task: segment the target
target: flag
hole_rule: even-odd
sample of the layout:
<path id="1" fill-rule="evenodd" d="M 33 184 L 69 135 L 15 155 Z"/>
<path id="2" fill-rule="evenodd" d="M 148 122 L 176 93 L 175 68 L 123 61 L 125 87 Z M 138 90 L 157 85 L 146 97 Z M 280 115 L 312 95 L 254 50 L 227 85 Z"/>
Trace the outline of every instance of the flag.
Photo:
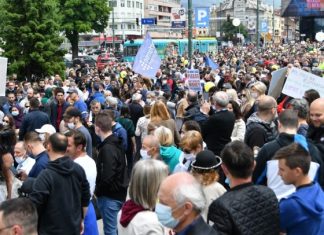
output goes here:
<path id="1" fill-rule="evenodd" d="M 207 56 L 205 58 L 205 65 L 210 67 L 214 70 L 219 68 L 219 65 L 213 61 Z"/>
<path id="2" fill-rule="evenodd" d="M 161 60 L 154 45 L 154 44 L 148 32 L 145 37 L 145 39 L 136 56 L 134 62 L 133 67 L 133 71 L 146 77 L 151 78 L 155 77 L 157 70 L 160 68 Z"/>

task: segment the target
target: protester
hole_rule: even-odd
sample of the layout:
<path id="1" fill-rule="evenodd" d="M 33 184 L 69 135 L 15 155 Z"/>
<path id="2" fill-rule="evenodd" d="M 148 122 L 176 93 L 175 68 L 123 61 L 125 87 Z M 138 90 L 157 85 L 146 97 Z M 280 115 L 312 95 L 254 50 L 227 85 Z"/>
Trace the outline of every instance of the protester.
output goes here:
<path id="1" fill-rule="evenodd" d="M 140 155 L 141 159 L 145 160 L 146 159 L 151 159 L 162 160 L 160 154 L 160 144 L 159 140 L 156 136 L 152 135 L 146 135 L 143 140 L 142 142 L 142 146 L 140 151 Z"/>
<path id="2" fill-rule="evenodd" d="M 150 159 L 146 160 L 143 160 L 136 163 L 133 169 L 129 187 L 129 200 L 126 201 L 118 215 L 118 235 L 126 235 L 133 234 L 131 235 L 146 234 L 165 234 L 165 228 L 160 223 L 156 214 L 153 210 L 156 206 L 156 201 L 158 190 L 163 179 L 167 177 L 168 173 L 168 168 L 165 164 L 157 160 Z"/>
<path id="3" fill-rule="evenodd" d="M 90 196 L 89 184 L 84 171 L 81 166 L 73 162 L 70 158 L 65 155 L 68 144 L 67 138 L 63 135 L 59 133 L 55 133 L 49 137 L 49 141 L 47 147 L 50 161 L 48 165 L 34 181 L 29 197 L 36 206 L 38 211 L 39 218 L 38 223 L 38 234 L 81 234 L 83 231 L 83 219 L 87 212 Z"/>
<path id="4" fill-rule="evenodd" d="M 4 231 L 8 232 L 2 234 L 8 234 L 31 235 L 38 235 L 37 229 L 38 217 L 37 211 L 33 203 L 29 199 L 25 198 L 18 198 L 5 201 L 0 204 L 0 231 Z"/>
<path id="5" fill-rule="evenodd" d="M 227 104 L 227 109 L 231 112 L 233 112 L 235 116 L 235 121 L 231 137 L 232 142 L 233 141 L 237 140 L 240 141 L 244 141 L 244 138 L 246 129 L 246 125 L 242 118 L 243 118 L 242 115 L 240 108 L 237 102 L 233 100 L 230 100 L 228 106 Z"/>
<path id="6" fill-rule="evenodd" d="M 322 157 L 324 154 L 324 98 L 318 98 L 311 103 L 310 110 L 310 120 L 311 124 L 308 130 L 308 134 L 307 135 L 315 144 L 319 150 Z"/>
<path id="7" fill-rule="evenodd" d="M 297 142 L 280 149 L 275 155 L 275 159 L 279 160 L 279 174 L 284 182 L 284 183 L 289 185 L 291 184 L 296 187 L 296 191 L 287 198 L 280 200 L 280 226 L 281 232 L 288 234 L 286 235 L 295 234 L 306 234 L 315 235 L 324 233 L 324 194 L 318 183 L 312 181 L 308 175 L 311 159 L 306 142 L 303 141 Z"/>
<path id="8" fill-rule="evenodd" d="M 181 172 L 183 173 L 177 173 L 167 177 L 162 183 L 159 190 L 158 195 L 159 202 L 156 204 L 155 211 L 161 224 L 168 228 L 173 229 L 174 232 L 178 234 L 199 234 L 214 235 L 218 234 L 215 230 L 208 225 L 203 219 L 200 214 L 204 209 L 206 202 L 206 200 L 200 184 L 196 180 L 195 178 L 188 173 Z"/>
<path id="9" fill-rule="evenodd" d="M 229 181 L 231 189 L 213 202 L 210 206 L 207 218 L 215 224 L 212 226 L 222 234 L 250 234 L 279 235 L 279 217 L 278 202 L 276 197 L 272 190 L 264 186 L 257 186 L 252 184 L 252 175 L 255 163 L 252 150 L 245 144 L 239 141 L 235 141 L 226 145 L 221 154 L 222 162 L 222 168 Z"/>

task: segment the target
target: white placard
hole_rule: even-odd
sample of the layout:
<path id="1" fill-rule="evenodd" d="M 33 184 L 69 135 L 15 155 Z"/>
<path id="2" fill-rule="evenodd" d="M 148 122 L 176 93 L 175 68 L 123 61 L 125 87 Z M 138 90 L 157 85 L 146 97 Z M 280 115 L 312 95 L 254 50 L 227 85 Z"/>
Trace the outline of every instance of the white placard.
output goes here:
<path id="1" fill-rule="evenodd" d="M 285 81 L 285 77 L 287 73 L 287 67 L 283 68 L 282 68 L 273 72 L 272 71 L 272 76 L 268 92 L 268 96 L 269 95 L 276 99 L 278 98 L 281 92 Z"/>
<path id="2" fill-rule="evenodd" d="M 324 78 L 319 77 L 313 74 L 307 72 L 300 69 L 294 68 L 292 68 L 286 81 L 282 92 L 283 93 L 294 98 L 302 98 L 303 96 L 305 91 L 310 89 L 314 89 L 320 93 L 318 94 L 324 94 Z"/>
<path id="3" fill-rule="evenodd" d="M 171 11 L 171 21 L 177 22 L 182 21 L 186 21 L 186 12 L 185 8 L 172 8 Z"/>
<path id="4" fill-rule="evenodd" d="M 192 90 L 197 92 L 201 92 L 202 88 L 201 86 L 199 70 L 197 69 L 191 69 L 187 71 L 188 80 L 188 84 L 189 90 Z"/>
<path id="5" fill-rule="evenodd" d="M 7 65 L 8 59 L 4 57 L 0 57 L 0 96 L 5 96 L 6 85 L 7 73 Z"/>

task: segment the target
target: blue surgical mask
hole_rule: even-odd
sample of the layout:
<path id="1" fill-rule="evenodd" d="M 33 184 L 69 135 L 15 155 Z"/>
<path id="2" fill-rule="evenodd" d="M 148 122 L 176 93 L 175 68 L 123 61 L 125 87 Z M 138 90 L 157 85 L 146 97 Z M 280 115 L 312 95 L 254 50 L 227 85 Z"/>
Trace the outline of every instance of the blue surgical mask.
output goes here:
<path id="1" fill-rule="evenodd" d="M 164 226 L 172 229 L 176 227 L 179 223 L 179 220 L 174 218 L 172 215 L 172 208 L 168 206 L 158 203 L 157 203 L 155 208 L 155 212 L 157 215 L 159 222 Z"/>

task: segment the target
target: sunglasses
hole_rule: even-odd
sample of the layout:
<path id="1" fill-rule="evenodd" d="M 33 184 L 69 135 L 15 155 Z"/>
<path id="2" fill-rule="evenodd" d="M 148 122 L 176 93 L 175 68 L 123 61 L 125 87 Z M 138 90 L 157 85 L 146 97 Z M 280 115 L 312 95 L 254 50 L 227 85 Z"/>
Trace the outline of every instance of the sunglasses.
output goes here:
<path id="1" fill-rule="evenodd" d="M 9 123 L 9 120 L 2 120 L 4 121 L 2 122 Z"/>

